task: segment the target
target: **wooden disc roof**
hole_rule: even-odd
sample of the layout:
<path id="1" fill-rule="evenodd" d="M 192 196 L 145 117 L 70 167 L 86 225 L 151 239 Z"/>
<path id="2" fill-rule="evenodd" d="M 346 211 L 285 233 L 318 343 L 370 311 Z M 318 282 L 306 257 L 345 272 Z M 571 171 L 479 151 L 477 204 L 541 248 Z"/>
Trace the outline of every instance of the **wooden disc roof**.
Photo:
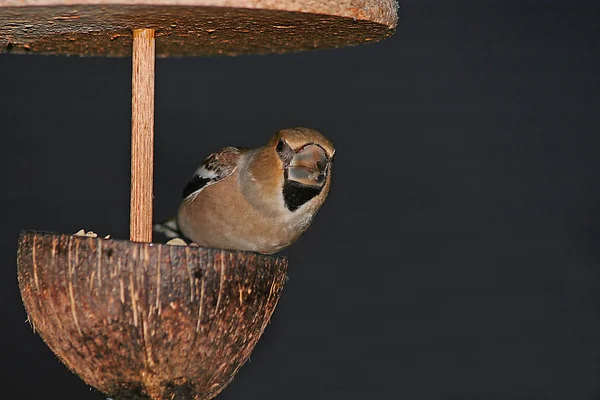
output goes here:
<path id="1" fill-rule="evenodd" d="M 156 55 L 160 57 L 177 56 L 235 55 L 249 53 L 275 53 L 344 46 L 377 41 L 392 35 L 397 23 L 397 0 L 0 0 L 0 52 L 109 56 L 125 56 L 131 54 L 132 28 L 151 28 L 156 30 Z"/>

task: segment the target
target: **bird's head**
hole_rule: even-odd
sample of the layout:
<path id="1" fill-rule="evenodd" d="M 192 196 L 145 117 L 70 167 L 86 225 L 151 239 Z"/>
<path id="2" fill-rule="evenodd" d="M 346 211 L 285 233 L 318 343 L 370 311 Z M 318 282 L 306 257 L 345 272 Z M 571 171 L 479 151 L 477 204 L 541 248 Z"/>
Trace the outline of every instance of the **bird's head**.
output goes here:
<path id="1" fill-rule="evenodd" d="M 316 130 L 305 128 L 289 128 L 278 131 L 265 146 L 255 153 L 247 168 L 251 178 L 246 182 L 245 193 L 257 207 L 263 207 L 263 213 L 276 208 L 267 199 L 273 198 L 278 205 L 282 197 L 287 212 L 294 212 L 305 204 L 310 203 L 309 210 L 317 210 L 323 202 L 329 191 L 331 170 L 335 150 L 332 143 Z"/>
<path id="2" fill-rule="evenodd" d="M 325 183 L 330 172 L 335 150 L 332 143 L 320 133 L 315 130 L 307 128 L 290 128 L 281 130 L 274 135 L 269 142 L 268 147 L 273 148 L 281 162 L 284 174 L 284 178 L 286 182 L 292 182 L 311 187 L 322 187 Z"/>
<path id="3" fill-rule="evenodd" d="M 312 129 L 299 127 L 280 130 L 271 138 L 267 147 L 275 153 L 283 171 L 283 182 L 282 193 L 284 202 L 287 209 L 293 212 L 315 198 L 314 207 L 319 208 L 329 191 L 331 170 L 335 149 L 332 143 L 319 132 Z"/>

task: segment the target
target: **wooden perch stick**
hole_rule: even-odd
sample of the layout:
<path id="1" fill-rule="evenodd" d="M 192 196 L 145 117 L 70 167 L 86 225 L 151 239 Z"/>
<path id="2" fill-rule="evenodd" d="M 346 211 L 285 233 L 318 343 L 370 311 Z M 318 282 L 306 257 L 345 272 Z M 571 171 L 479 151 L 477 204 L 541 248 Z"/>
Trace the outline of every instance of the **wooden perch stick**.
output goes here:
<path id="1" fill-rule="evenodd" d="M 132 136 L 131 159 L 131 191 L 130 214 L 130 240 L 138 242 L 152 242 L 153 189 L 154 106 L 155 52 L 155 37 L 153 29 L 135 29 L 133 33 L 133 52 L 132 97 Z"/>

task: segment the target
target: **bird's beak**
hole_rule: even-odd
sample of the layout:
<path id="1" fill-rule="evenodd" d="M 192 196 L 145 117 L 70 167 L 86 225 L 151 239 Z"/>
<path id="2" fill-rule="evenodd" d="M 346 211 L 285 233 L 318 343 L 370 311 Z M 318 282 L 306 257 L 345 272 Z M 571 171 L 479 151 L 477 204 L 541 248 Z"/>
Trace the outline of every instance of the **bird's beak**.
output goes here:
<path id="1" fill-rule="evenodd" d="M 325 181 L 327 170 L 327 157 L 323 149 L 316 145 L 307 145 L 296 152 L 287 168 L 288 175 L 288 179 L 307 185 L 322 185 Z"/>

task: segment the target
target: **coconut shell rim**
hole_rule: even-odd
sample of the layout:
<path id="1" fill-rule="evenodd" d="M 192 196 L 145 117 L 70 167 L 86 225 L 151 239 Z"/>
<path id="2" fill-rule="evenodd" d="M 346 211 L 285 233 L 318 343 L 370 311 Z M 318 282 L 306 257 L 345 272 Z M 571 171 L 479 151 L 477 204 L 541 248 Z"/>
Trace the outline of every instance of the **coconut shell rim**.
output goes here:
<path id="1" fill-rule="evenodd" d="M 21 229 L 19 235 L 18 240 L 18 244 L 24 236 L 32 234 L 39 234 L 56 236 L 63 235 L 72 236 L 76 238 L 89 239 L 94 239 L 124 243 L 125 242 L 138 245 L 147 245 L 150 247 L 160 247 L 170 249 L 200 249 L 214 251 L 220 251 L 233 254 L 257 255 L 263 257 L 269 257 L 287 262 L 289 261 L 287 257 L 283 256 L 243 250 L 236 250 L 199 246 L 191 246 L 169 245 L 165 243 L 148 242 L 138 242 L 124 239 L 112 238 L 106 239 L 100 235 L 96 237 L 79 235 L 66 233 L 61 233 L 49 231 L 41 230 Z"/>

